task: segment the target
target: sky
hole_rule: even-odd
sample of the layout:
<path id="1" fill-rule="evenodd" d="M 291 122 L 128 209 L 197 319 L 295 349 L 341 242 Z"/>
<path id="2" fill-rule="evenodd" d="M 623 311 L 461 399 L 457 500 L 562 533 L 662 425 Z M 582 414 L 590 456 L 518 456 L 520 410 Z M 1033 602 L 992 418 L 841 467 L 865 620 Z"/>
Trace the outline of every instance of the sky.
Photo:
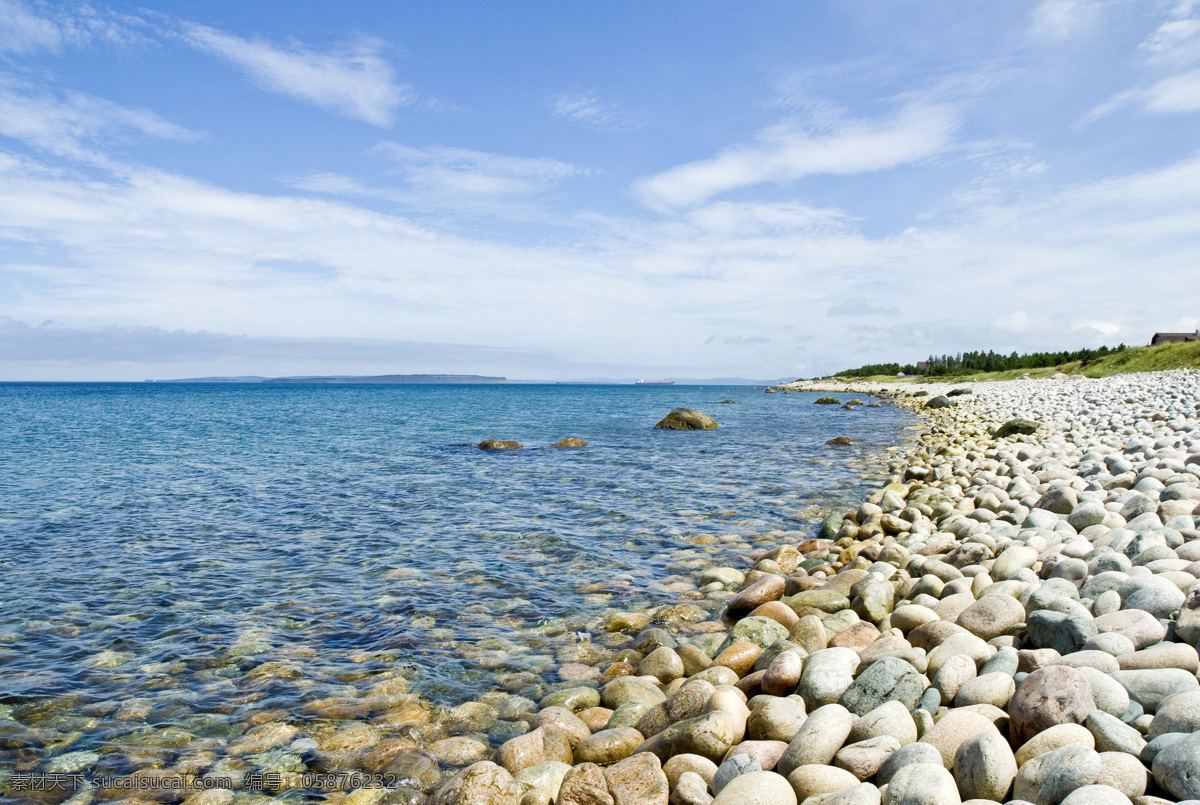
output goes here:
<path id="1" fill-rule="evenodd" d="M 1200 1 L 1052 0 L 971 3 L 931 0 L 504 2 L 263 2 L 91 3 L 0 0 L 0 380 L 126 380 L 217 375 L 460 373 L 557 380 L 689 377 L 808 378 L 869 363 L 906 362 L 968 350 L 1031 351 L 1147 343 L 1154 332 L 1200 328 Z"/>

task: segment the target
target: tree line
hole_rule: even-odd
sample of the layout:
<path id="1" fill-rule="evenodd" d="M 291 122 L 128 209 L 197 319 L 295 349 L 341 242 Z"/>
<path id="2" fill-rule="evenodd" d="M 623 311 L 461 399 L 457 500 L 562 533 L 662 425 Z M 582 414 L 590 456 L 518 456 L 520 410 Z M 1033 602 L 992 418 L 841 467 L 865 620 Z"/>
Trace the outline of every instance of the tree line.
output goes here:
<path id="1" fill-rule="evenodd" d="M 1085 366 L 1106 356 L 1124 351 L 1127 347 L 1123 343 L 1113 348 L 1102 346 L 1097 349 L 1055 352 L 1039 352 L 1019 354 L 1015 351 L 1008 355 L 987 351 L 960 352 L 954 355 L 931 356 L 919 365 L 891 363 L 866 365 L 855 369 L 838 372 L 836 376 L 851 377 L 864 377 L 878 375 L 894 375 L 902 372 L 906 375 L 946 376 L 1052 367 L 1075 362 Z"/>

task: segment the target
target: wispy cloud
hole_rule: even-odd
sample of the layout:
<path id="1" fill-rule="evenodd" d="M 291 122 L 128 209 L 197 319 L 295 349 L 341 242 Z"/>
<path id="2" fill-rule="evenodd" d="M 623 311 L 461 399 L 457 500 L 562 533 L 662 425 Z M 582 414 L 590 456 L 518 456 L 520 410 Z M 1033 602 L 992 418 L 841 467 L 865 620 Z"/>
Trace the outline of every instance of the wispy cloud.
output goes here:
<path id="1" fill-rule="evenodd" d="M 931 156 L 946 147 L 957 124 L 956 116 L 946 106 L 912 106 L 887 122 L 855 122 L 842 124 L 831 132 L 815 135 L 785 122 L 760 132 L 753 144 L 732 147 L 714 157 L 681 165 L 637 182 L 633 191 L 647 205 L 660 210 L 694 206 L 722 193 L 764 183 L 785 184 L 816 174 L 848 174 L 889 169 Z"/>
<path id="2" fill-rule="evenodd" d="M 1138 46 L 1147 57 L 1145 67 L 1150 76 L 1161 76 L 1119 92 L 1087 112 L 1076 125 L 1079 129 L 1126 107 L 1137 107 L 1147 112 L 1159 114 L 1176 114 L 1200 111 L 1200 69 L 1184 69 L 1200 60 L 1200 19 L 1195 14 L 1196 3 L 1182 2 L 1171 10 L 1169 18 Z"/>
<path id="3" fill-rule="evenodd" d="M 48 7 L 45 3 L 38 6 L 39 13 L 20 0 L 0 0 L 0 53 L 27 55 L 41 51 L 59 52 L 64 46 L 81 47 L 96 41 L 120 47 L 149 44 L 152 40 L 142 31 L 148 26 L 140 17 L 118 13 L 108 9 L 84 5 L 69 9 Z"/>
<path id="4" fill-rule="evenodd" d="M 900 314 L 899 307 L 872 305 L 859 299 L 848 299 L 830 307 L 826 311 L 826 315 L 832 317 L 860 317 L 893 316 Z"/>
<path id="5" fill-rule="evenodd" d="M 124 107 L 106 100 L 78 92 L 68 92 L 58 97 L 11 75 L 0 73 L 0 135 L 20 140 L 49 153 L 95 163 L 107 163 L 108 159 L 93 147 L 99 143 L 109 143 L 133 133 L 156 138 L 188 141 L 196 139 L 199 135 L 173 123 L 148 110 Z"/>
<path id="6" fill-rule="evenodd" d="M 547 104 L 553 116 L 572 121 L 591 128 L 607 131 L 624 131 L 636 129 L 638 125 L 614 105 L 600 101 L 594 94 L 587 92 L 566 92 L 553 95 L 548 99 Z"/>
<path id="7" fill-rule="evenodd" d="M 18 55 L 24 55 L 43 50 L 57 51 L 62 45 L 62 34 L 56 24 L 35 14 L 23 3 L 16 0 L 0 0 L 0 52 L 6 52 Z"/>
<path id="8" fill-rule="evenodd" d="M 304 101 L 344 116 L 382 127 L 391 126 L 396 109 L 413 101 L 416 95 L 408 86 L 396 83 L 390 63 L 380 55 L 384 43 L 376 39 L 362 38 L 347 48 L 332 52 L 320 52 L 297 42 L 280 47 L 259 39 L 249 40 L 196 23 L 182 23 L 184 37 L 195 46 L 227 60 L 242 70 L 255 82 L 266 89 Z"/>
<path id="9" fill-rule="evenodd" d="M 474 150 L 441 146 L 413 147 L 395 143 L 382 143 L 374 151 L 394 160 L 412 187 L 440 194 L 471 197 L 494 197 L 510 195 L 525 195 L 543 191 L 566 179 L 590 173 L 584 167 L 548 158 L 533 158 L 487 153 Z"/>
<path id="10" fill-rule="evenodd" d="M 1030 21 L 1030 33 L 1037 38 L 1055 41 L 1066 40 L 1090 29 L 1096 22 L 1099 10 L 1097 0 L 1044 0 L 1032 10 Z"/>

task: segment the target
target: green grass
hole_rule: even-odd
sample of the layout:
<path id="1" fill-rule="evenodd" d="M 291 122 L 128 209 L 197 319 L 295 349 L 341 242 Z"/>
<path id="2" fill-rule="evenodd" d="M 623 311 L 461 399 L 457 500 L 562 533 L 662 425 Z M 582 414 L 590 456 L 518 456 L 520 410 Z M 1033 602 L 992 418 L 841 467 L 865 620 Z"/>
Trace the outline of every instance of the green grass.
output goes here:
<path id="1" fill-rule="evenodd" d="M 920 376 L 901 378 L 886 375 L 863 378 L 833 377 L 829 380 L 848 382 L 854 381 L 879 382 L 978 382 L 1017 379 L 1026 373 L 1033 378 L 1050 377 L 1057 373 L 1090 377 L 1102 377 L 1116 374 L 1158 371 L 1181 368 L 1200 368 L 1200 341 L 1157 346 L 1129 347 L 1119 353 L 1115 353 L 1082 367 L 1078 361 L 1054 367 L 1024 370 L 1015 370 L 955 376 L 932 377 Z"/>

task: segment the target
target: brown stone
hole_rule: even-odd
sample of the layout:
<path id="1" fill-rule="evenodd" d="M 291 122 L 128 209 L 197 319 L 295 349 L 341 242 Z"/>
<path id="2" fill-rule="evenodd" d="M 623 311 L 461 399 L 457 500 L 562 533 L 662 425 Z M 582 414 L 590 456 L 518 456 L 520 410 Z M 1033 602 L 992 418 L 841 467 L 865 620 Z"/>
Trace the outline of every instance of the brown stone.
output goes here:
<path id="1" fill-rule="evenodd" d="M 591 731 L 578 715 L 563 707 L 552 706 L 542 709 L 534 719 L 534 727 L 544 727 L 551 724 L 565 732 L 569 742 L 572 747 L 589 735 Z"/>
<path id="2" fill-rule="evenodd" d="M 556 805 L 614 805 L 614 800 L 609 791 L 604 772 L 598 765 L 590 763 L 582 763 L 571 768 L 565 775 L 560 787 Z"/>
<path id="3" fill-rule="evenodd" d="M 761 685 L 766 673 L 766 669 L 750 673 L 740 679 L 736 684 L 737 689 L 741 690 L 749 699 L 763 692 Z"/>
<path id="4" fill-rule="evenodd" d="M 737 755 L 751 755 L 758 758 L 762 769 L 767 772 L 773 770 L 786 750 L 788 745 L 786 741 L 772 740 L 746 740 L 730 748 L 724 759 Z"/>
<path id="5" fill-rule="evenodd" d="M 514 775 L 526 769 L 549 760 L 571 763 L 573 758 L 567 732 L 557 725 L 552 723 L 539 727 L 526 734 L 514 737 L 501 746 L 498 753 L 499 762 L 509 773 Z"/>
<path id="6" fill-rule="evenodd" d="M 598 706 L 581 711 L 576 715 L 593 733 L 605 729 L 614 711 L 608 708 Z"/>
<path id="7" fill-rule="evenodd" d="M 603 772 L 615 805 L 668 805 L 669 793 L 669 784 L 658 757 L 648 752 L 641 752 L 625 759 L 607 768 Z"/>
<path id="8" fill-rule="evenodd" d="M 1038 733 L 1057 724 L 1083 724 L 1088 714 L 1096 708 L 1088 679 L 1079 671 L 1066 665 L 1051 665 L 1032 672 L 1023 681 L 1008 706 L 1011 739 L 1015 746 L 1020 746 Z"/>
<path id="9" fill-rule="evenodd" d="M 762 653 L 762 648 L 754 643 L 742 642 L 733 644 L 720 653 L 713 661 L 713 665 L 727 667 L 734 671 L 740 677 L 746 675 L 752 668 L 755 662 Z"/>
<path id="10" fill-rule="evenodd" d="M 581 741 L 574 749 L 574 756 L 577 761 L 593 763 L 603 766 L 611 764 L 629 757 L 644 740 L 644 736 L 638 730 L 627 727 L 602 730 Z"/>
<path id="11" fill-rule="evenodd" d="M 635 666 L 626 661 L 622 660 L 609 665 L 598 679 L 599 684 L 602 686 L 619 677 L 636 675 L 637 670 Z"/>
<path id="12" fill-rule="evenodd" d="M 799 620 L 795 611 L 780 601 L 770 601 L 755 608 L 749 615 L 765 617 L 772 619 L 789 629 Z"/>
<path id="13" fill-rule="evenodd" d="M 799 654 L 793 651 L 784 651 L 777 655 L 765 671 L 761 684 L 762 692 L 775 696 L 787 696 L 794 692 L 799 682 L 803 665 L 803 661 Z"/>
<path id="14" fill-rule="evenodd" d="M 727 615 L 736 616 L 743 615 L 770 601 L 777 601 L 783 596 L 786 583 L 784 577 L 771 573 L 762 575 L 756 580 L 740 591 L 727 605 Z"/>
<path id="15" fill-rule="evenodd" d="M 470 766 L 440 789 L 434 799 L 434 805 L 519 805 L 520 798 L 517 786 L 509 773 L 495 764 L 488 761 L 481 761 Z"/>
<path id="16" fill-rule="evenodd" d="M 920 742 L 932 744 L 942 757 L 946 770 L 952 769 L 955 755 L 960 746 L 967 740 L 981 733 L 999 732 L 993 722 L 984 716 L 964 709 L 950 709 L 921 737 Z"/>
<path id="17" fill-rule="evenodd" d="M 835 636 L 829 641 L 829 647 L 843 647 L 857 649 L 866 647 L 880 637 L 880 631 L 876 626 L 868 621 L 859 621 Z"/>
<path id="18" fill-rule="evenodd" d="M 519 449 L 523 447 L 521 443 L 514 441 L 488 439 L 480 443 L 478 447 L 483 450 L 504 450 Z"/>

